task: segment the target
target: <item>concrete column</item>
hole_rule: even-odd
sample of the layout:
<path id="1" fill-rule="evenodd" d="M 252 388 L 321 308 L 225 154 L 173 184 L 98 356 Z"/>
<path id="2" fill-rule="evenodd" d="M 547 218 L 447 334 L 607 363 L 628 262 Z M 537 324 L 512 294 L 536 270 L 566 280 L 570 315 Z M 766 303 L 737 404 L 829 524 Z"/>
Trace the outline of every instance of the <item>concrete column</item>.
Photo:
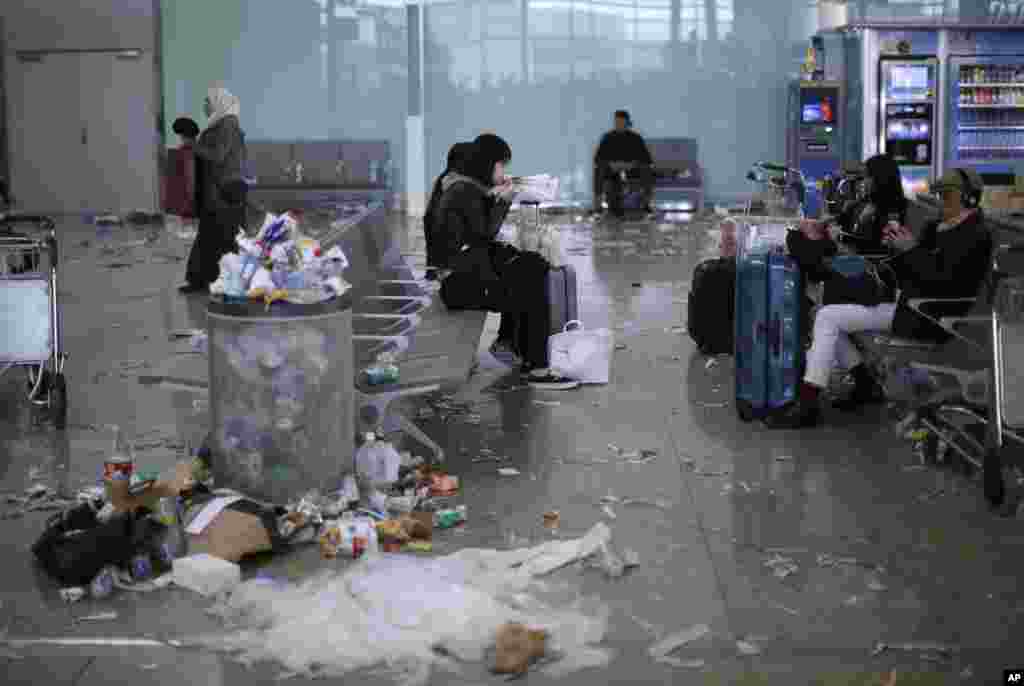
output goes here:
<path id="1" fill-rule="evenodd" d="M 408 102 L 408 113 L 406 123 L 406 150 L 405 173 L 406 185 L 404 206 L 410 216 L 421 216 L 425 210 L 428 199 L 425 152 L 424 105 L 424 9 L 420 2 L 408 2 L 407 7 L 408 51 L 408 77 L 409 81 Z"/>

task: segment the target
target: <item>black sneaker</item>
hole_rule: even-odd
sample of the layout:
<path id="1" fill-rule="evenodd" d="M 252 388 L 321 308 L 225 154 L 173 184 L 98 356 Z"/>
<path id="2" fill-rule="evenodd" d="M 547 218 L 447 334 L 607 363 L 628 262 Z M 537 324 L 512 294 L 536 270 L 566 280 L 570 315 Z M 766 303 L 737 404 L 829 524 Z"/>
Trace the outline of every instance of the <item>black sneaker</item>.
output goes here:
<path id="1" fill-rule="evenodd" d="M 779 429 L 799 429 L 816 427 L 821 421 L 821 413 L 820 406 L 799 401 L 795 401 L 784 409 L 765 417 L 764 423 L 768 428 Z"/>
<path id="2" fill-rule="evenodd" d="M 844 397 L 835 400 L 831 403 L 834 408 L 844 412 L 850 412 L 855 411 L 865 406 L 881 404 L 885 402 L 886 398 L 884 390 L 879 384 L 873 382 L 868 385 L 859 384 L 848 394 Z"/>
<path id="3" fill-rule="evenodd" d="M 520 362 L 520 359 L 511 343 L 501 340 L 497 340 L 490 346 L 489 351 L 492 356 L 501 363 L 509 367 L 513 367 Z"/>
<path id="4" fill-rule="evenodd" d="M 577 381 L 568 379 L 553 374 L 549 374 L 544 376 L 527 376 L 527 383 L 530 387 L 540 390 L 556 391 L 577 389 L 581 384 Z"/>

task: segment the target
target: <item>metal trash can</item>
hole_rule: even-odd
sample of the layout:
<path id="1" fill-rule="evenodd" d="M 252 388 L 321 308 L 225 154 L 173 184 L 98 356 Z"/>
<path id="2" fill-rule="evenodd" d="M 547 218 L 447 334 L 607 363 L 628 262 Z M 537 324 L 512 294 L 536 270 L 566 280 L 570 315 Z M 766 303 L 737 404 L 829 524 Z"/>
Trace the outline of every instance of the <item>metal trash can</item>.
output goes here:
<path id="1" fill-rule="evenodd" d="M 208 306 L 211 443 L 211 467 L 216 486 L 234 489 L 254 498 L 280 505 L 312 489 L 336 489 L 345 470 L 351 464 L 354 447 L 353 343 L 352 338 L 352 295 L 346 294 L 325 303 L 310 305 L 275 303 L 268 309 L 262 302 L 231 303 L 212 297 Z"/>

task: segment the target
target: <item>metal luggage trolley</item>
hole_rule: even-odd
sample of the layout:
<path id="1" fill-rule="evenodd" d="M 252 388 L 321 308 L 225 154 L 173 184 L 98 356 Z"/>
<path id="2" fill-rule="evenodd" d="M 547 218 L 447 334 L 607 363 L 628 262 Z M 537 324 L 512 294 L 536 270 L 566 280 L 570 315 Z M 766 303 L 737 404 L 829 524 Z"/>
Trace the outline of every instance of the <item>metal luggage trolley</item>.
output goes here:
<path id="1" fill-rule="evenodd" d="M 755 248 L 756 242 L 766 242 L 777 248 L 784 249 L 786 232 L 797 229 L 799 221 L 805 217 L 806 179 L 800 171 L 772 163 L 756 162 L 748 172 L 746 177 L 755 186 L 741 214 L 728 217 L 735 225 L 738 254 L 742 254 Z M 755 205 L 755 196 L 760 196 L 762 206 Z"/>
<path id="2" fill-rule="evenodd" d="M 54 221 L 48 217 L 32 215 L 0 215 L 0 376 L 16 366 L 26 368 L 29 401 L 38 406 L 47 407 L 57 428 L 65 428 L 67 413 L 67 391 L 63 368 L 67 355 L 62 348 L 60 313 L 58 302 L 58 281 L 59 255 Z M 18 225 L 32 225 L 43 237 L 26 236 L 11 230 Z"/>

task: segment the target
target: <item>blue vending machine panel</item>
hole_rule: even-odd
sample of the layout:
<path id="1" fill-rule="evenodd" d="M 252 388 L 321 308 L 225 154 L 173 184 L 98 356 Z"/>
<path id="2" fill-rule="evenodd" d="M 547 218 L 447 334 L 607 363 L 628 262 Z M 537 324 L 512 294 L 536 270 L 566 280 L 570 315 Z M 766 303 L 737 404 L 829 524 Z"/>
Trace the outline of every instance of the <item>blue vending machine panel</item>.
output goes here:
<path id="1" fill-rule="evenodd" d="M 808 82 L 800 81 L 791 85 L 787 162 L 788 166 L 800 170 L 807 180 L 807 194 L 804 207 L 807 216 L 819 216 L 823 208 L 822 185 L 826 176 L 837 176 L 840 170 L 843 150 L 842 119 L 844 114 L 842 85 L 837 82 L 813 81 Z"/>
<path id="2" fill-rule="evenodd" d="M 976 56 L 954 56 L 949 65 L 948 111 L 950 124 L 948 128 L 946 167 L 972 166 L 982 173 L 1010 173 L 1024 171 L 1024 56 Z M 1018 36 L 1021 41 L 1019 49 L 1024 50 L 1024 37 Z"/>

